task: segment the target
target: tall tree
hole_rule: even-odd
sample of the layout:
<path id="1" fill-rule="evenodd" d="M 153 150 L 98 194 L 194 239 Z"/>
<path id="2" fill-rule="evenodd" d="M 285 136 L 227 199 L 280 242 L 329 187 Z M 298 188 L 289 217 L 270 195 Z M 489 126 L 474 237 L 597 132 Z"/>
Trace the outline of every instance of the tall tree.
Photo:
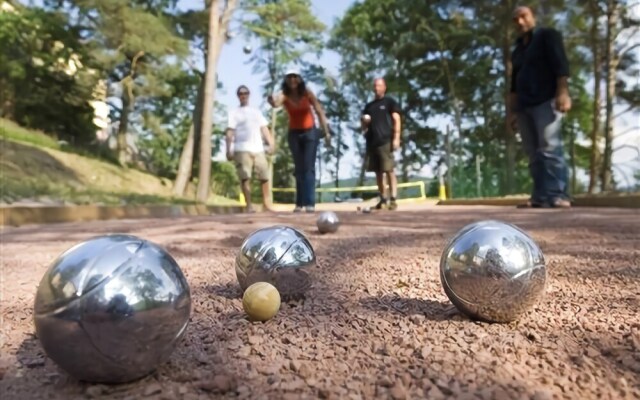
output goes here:
<path id="1" fill-rule="evenodd" d="M 117 153 L 119 162 L 124 166 L 129 158 L 127 136 L 138 96 L 152 96 L 165 93 L 164 81 L 155 77 L 165 74 L 164 67 L 173 68 L 172 59 L 186 55 L 188 49 L 187 42 L 178 37 L 174 27 L 167 16 L 175 10 L 175 0 L 139 0 L 135 1 L 117 0 L 106 2 L 98 0 L 49 0 L 44 3 L 59 10 L 64 10 L 76 20 L 76 25 L 82 28 L 87 41 L 93 44 L 96 57 L 100 62 L 102 71 L 108 76 L 108 82 L 117 87 L 120 106 L 112 105 L 118 120 L 117 141 Z"/>
<path id="2" fill-rule="evenodd" d="M 210 0 L 209 6 L 209 21 L 207 47 L 207 58 L 204 83 L 200 147 L 199 151 L 200 157 L 198 182 L 196 198 L 200 203 L 205 203 L 209 197 L 210 187 L 212 147 L 211 138 L 213 118 L 212 118 L 215 98 L 217 65 L 222 47 L 226 39 L 226 35 L 231 17 L 237 5 L 237 0 Z"/>
<path id="3" fill-rule="evenodd" d="M 186 139 L 183 145 L 179 161 L 173 188 L 173 194 L 177 196 L 184 196 L 187 186 L 192 176 L 195 156 L 201 134 L 202 107 L 203 103 L 204 87 L 204 72 L 199 69 L 193 62 L 187 62 L 191 71 L 198 76 L 199 80 L 196 99 L 192 106 L 191 121 Z M 184 39 L 189 41 L 194 50 L 192 55 L 196 58 L 204 57 L 205 67 L 206 71 L 206 63 L 208 28 L 208 16 L 206 8 L 201 10 L 189 10 L 177 16 L 180 34 Z"/>
<path id="4" fill-rule="evenodd" d="M 264 93 L 271 93 L 277 91 L 285 69 L 294 65 L 305 66 L 304 57 L 310 54 L 318 55 L 323 46 L 322 34 L 327 27 L 312 13 L 310 0 L 247 0 L 243 16 L 243 25 L 246 30 L 248 38 L 257 40 L 259 44 L 250 57 L 249 62 L 253 64 L 254 71 L 265 76 L 263 87 Z M 278 109 L 271 109 L 271 130 L 274 135 L 277 149 L 274 157 L 275 161 L 271 161 L 271 181 L 273 186 L 288 187 L 292 185 L 292 160 L 291 155 L 287 148 L 287 137 L 283 117 L 278 116 Z"/>
<path id="5" fill-rule="evenodd" d="M 600 130 L 601 110 L 602 104 L 601 100 L 602 68 L 602 54 L 601 49 L 602 45 L 602 41 L 599 29 L 601 15 L 601 11 L 597 0 L 589 0 L 587 8 L 589 12 L 590 18 L 589 47 L 592 53 L 593 89 L 592 125 L 590 137 L 591 141 L 588 193 L 593 194 L 597 186 L 598 175 L 598 165 L 601 157 L 600 152 L 599 145 L 601 133 Z"/>
<path id="6" fill-rule="evenodd" d="M 638 60 L 633 55 L 632 51 L 640 46 L 640 42 L 636 41 L 640 27 L 640 20 L 630 17 L 630 7 L 634 5 L 632 1 L 616 0 L 607 0 L 604 5 L 606 21 L 605 56 L 605 78 L 606 82 L 605 103 L 605 120 L 604 124 L 605 146 L 601 171 L 601 191 L 608 191 L 613 189 L 612 180 L 612 159 L 614 150 L 613 143 L 615 136 L 614 128 L 616 117 L 614 113 L 614 107 L 618 92 L 618 87 L 625 84 L 620 81 L 619 70 L 621 66 L 630 67 L 637 64 Z M 626 98 L 631 100 L 630 109 L 638 108 L 639 104 L 633 102 L 633 96 Z M 636 93 L 635 89 L 631 93 Z M 625 100 L 624 96 L 621 100 Z"/>

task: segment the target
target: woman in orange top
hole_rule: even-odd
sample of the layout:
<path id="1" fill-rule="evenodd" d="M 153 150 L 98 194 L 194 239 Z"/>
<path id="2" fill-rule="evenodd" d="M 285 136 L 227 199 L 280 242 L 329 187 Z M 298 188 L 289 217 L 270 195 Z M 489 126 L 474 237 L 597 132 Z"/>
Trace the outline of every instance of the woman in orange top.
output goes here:
<path id="1" fill-rule="evenodd" d="M 330 148 L 330 134 L 326 117 L 323 109 L 316 97 L 306 86 L 304 81 L 298 72 L 294 70 L 288 70 L 282 84 L 282 91 L 275 96 L 270 95 L 267 100 L 272 107 L 284 106 L 289 116 L 289 125 L 288 142 L 294 160 L 296 184 L 296 206 L 293 212 L 300 212 L 304 209 L 308 212 L 315 212 L 315 166 L 317 150 L 320 136 L 315 124 L 315 120 L 312 109 L 317 116 L 322 129 L 326 145 Z"/>

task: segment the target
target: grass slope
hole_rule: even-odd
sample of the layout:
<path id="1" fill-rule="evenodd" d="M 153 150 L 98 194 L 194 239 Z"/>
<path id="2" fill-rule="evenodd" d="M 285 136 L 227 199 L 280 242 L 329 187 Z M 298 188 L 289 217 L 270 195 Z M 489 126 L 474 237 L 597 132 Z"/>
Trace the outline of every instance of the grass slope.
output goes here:
<path id="1" fill-rule="evenodd" d="M 70 203 L 77 204 L 185 204 L 194 203 L 193 189 L 185 198 L 174 198 L 171 193 L 172 181 L 130 168 L 125 169 L 114 164 L 64 149 L 55 139 L 40 132 L 30 131 L 4 119 L 0 119 L 0 202 L 7 204 L 18 202 L 38 202 L 48 204 Z M 239 202 L 212 194 L 209 200 L 209 204 L 222 205 L 233 205 Z"/>

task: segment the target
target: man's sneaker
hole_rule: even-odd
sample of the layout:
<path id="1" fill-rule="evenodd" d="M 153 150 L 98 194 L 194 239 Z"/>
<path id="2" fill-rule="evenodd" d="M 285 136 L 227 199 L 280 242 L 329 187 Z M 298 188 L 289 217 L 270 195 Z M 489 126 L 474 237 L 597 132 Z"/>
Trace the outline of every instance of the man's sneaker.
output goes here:
<path id="1" fill-rule="evenodd" d="M 293 211 L 295 213 L 297 213 L 302 212 L 303 208 L 300 206 L 296 206 Z"/>
<path id="2" fill-rule="evenodd" d="M 530 199 L 525 202 L 526 203 L 519 204 L 515 207 L 522 209 L 529 208 L 545 208 L 548 206 L 547 203 L 539 201 L 535 201 L 531 199 Z"/>
<path id="3" fill-rule="evenodd" d="M 379 210 L 383 209 L 387 207 L 387 203 L 386 199 L 380 199 L 380 200 L 376 205 L 374 208 L 374 209 Z"/>
<path id="4" fill-rule="evenodd" d="M 568 200 L 560 198 L 556 198 L 558 199 L 553 200 L 551 204 L 552 207 L 555 208 L 571 208 L 571 202 Z"/>
<path id="5" fill-rule="evenodd" d="M 313 206 L 306 206 L 305 211 L 308 213 L 314 213 L 315 211 L 315 207 Z"/>
<path id="6" fill-rule="evenodd" d="M 388 209 L 394 211 L 392 210 L 397 210 L 398 207 L 397 204 L 396 200 L 391 200 L 388 206 Z"/>

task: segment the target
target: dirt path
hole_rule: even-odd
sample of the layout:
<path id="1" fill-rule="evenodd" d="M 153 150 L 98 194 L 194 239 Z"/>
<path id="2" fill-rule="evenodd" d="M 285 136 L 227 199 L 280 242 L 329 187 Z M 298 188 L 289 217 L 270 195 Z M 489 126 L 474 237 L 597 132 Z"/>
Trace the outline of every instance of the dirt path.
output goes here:
<path id="1" fill-rule="evenodd" d="M 210 398 L 215 396 L 266 399 L 337 398 L 352 399 L 389 398 L 458 398 L 503 399 L 530 398 L 615 399 L 640 399 L 640 211 L 619 209 L 517 210 L 511 208 L 449 206 L 370 214 L 341 211 L 343 225 L 335 235 L 319 235 L 315 228 L 315 216 L 288 213 L 199 217 L 178 219 L 132 220 L 33 226 L 5 229 L 1 235 L 2 340 L 0 346 L 0 395 L 1 399 L 75 398 L 98 397 L 125 399 L 149 398 L 180 399 Z M 187 335 L 170 360 L 150 376 L 130 384 L 111 386 L 75 382 L 46 358 L 33 332 L 32 309 L 36 286 L 52 259 L 74 244 L 95 235 L 115 232 L 132 233 L 165 246 L 181 265 L 192 288 L 193 312 Z M 456 311 L 441 289 L 438 272 L 439 255 L 448 238 L 466 223 L 488 218 L 509 221 L 530 232 L 546 255 L 549 276 L 546 296 L 536 308 L 509 326 L 472 322 Z M 284 305 L 276 318 L 266 323 L 250 323 L 244 317 L 233 265 L 235 254 L 245 236 L 256 229 L 275 224 L 287 224 L 304 230 L 317 250 L 318 266 L 312 270 L 314 285 L 304 301 Z"/>

